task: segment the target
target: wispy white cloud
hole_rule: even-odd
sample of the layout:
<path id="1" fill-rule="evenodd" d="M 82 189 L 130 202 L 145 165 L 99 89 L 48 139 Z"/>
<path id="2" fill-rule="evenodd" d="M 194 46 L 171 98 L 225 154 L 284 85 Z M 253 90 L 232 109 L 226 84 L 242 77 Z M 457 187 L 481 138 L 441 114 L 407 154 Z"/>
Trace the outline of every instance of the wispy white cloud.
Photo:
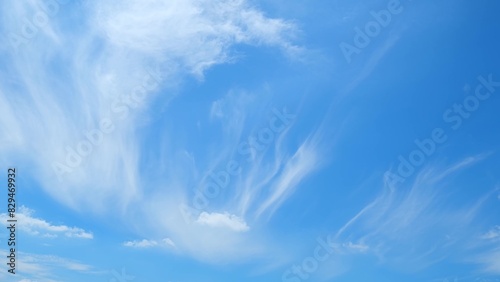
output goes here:
<path id="1" fill-rule="evenodd" d="M 201 77 L 204 71 L 217 64 L 235 62 L 231 47 L 241 44 L 276 46 L 289 53 L 297 49 L 291 42 L 297 29 L 293 23 L 280 19 L 269 18 L 245 1 L 239 0 L 220 1 L 215 4 L 209 1 L 143 1 L 130 0 L 87 3 L 84 7 L 69 5 L 61 6 L 60 17 L 54 17 L 43 30 L 51 33 L 41 32 L 18 50 L 23 56 L 5 56 L 0 83 L 0 129 L 8 133 L 0 138 L 2 156 L 12 160 L 14 151 L 31 157 L 28 161 L 38 167 L 36 177 L 48 193 L 63 203 L 74 208 L 92 207 L 94 212 L 103 212 L 107 209 L 119 208 L 123 211 L 127 203 L 141 195 L 139 167 L 140 143 L 133 128 L 142 122 L 141 115 L 153 98 L 166 104 L 174 96 L 178 83 L 186 73 Z M 5 16 L 3 29 L 16 30 L 24 24 L 20 19 L 33 10 L 32 3 L 6 3 L 1 3 Z M 81 16 L 72 19 L 85 27 L 77 33 L 63 28 L 68 23 L 65 14 L 72 13 L 77 8 Z M 91 144 L 96 129 L 101 129 L 103 121 L 115 129 L 96 144 Z M 61 172 L 64 183 L 57 182 L 57 166 Z M 1 49 L 4 55 L 15 54 L 12 49 Z M 133 97 L 141 97 L 138 104 Z M 93 182 L 99 178 L 99 186 Z M 12 97 L 11 92 L 19 93 Z M 76 151 L 81 157 L 75 157 Z"/>
<path id="2" fill-rule="evenodd" d="M 280 244 L 260 234 L 265 220 L 270 218 L 297 189 L 304 179 L 321 166 L 326 154 L 320 154 L 322 137 L 321 130 L 314 131 L 302 139 L 299 144 L 289 144 L 288 136 L 294 129 L 295 120 L 301 118 L 290 108 L 275 107 L 268 99 L 260 97 L 258 93 L 234 88 L 209 106 L 205 118 L 210 118 L 209 123 L 217 133 L 204 136 L 204 147 L 210 149 L 204 154 L 180 153 L 169 145 L 169 136 L 165 135 L 166 145 L 161 148 L 161 159 L 166 160 L 161 166 L 164 177 L 161 181 L 153 181 L 149 186 L 159 187 L 157 191 L 163 191 L 143 199 L 149 204 L 142 217 L 148 218 L 148 234 L 153 231 L 156 236 L 168 236 L 176 243 L 178 252 L 211 262 L 225 262 L 245 259 L 250 256 L 264 258 L 269 252 L 277 252 Z M 227 170 L 228 165 L 236 163 L 238 172 L 229 174 Z M 209 203 L 204 207 L 200 208 L 196 205 L 196 201 Z M 268 140 L 261 141 L 262 132 L 268 134 Z M 205 189 L 210 189 L 210 195 L 203 196 Z M 193 234 L 204 234 L 199 236 Z"/>
<path id="3" fill-rule="evenodd" d="M 23 231 L 33 235 L 52 238 L 61 236 L 70 238 L 93 239 L 93 234 L 80 228 L 76 227 L 69 227 L 65 225 L 55 225 L 48 222 L 46 220 L 34 217 L 34 210 L 28 208 L 24 206 L 21 206 L 16 213 L 17 225 L 21 231 Z M 2 213 L 0 215 L 0 219 L 5 225 L 9 218 L 7 213 Z"/>
<path id="4" fill-rule="evenodd" d="M 96 27 L 109 39 L 111 44 L 118 46 L 124 46 L 138 52 L 160 56 L 168 56 L 196 75 L 201 76 L 204 70 L 215 64 L 224 63 L 232 60 L 229 48 L 234 44 L 240 43 L 279 46 L 290 52 L 299 48 L 291 44 L 289 40 L 297 30 L 294 24 L 280 19 L 271 19 L 264 16 L 262 12 L 253 8 L 245 0 L 227 0 L 214 3 L 210 1 L 163 1 L 153 0 L 148 2 L 133 0 L 122 2 L 113 1 L 97 4 L 95 19 Z"/>
<path id="5" fill-rule="evenodd" d="M 38 281 L 51 282 L 62 281 L 62 277 L 59 276 L 61 270 L 68 271 L 72 273 L 80 274 L 98 275 L 96 274 L 102 273 L 92 266 L 74 260 L 53 255 L 44 255 L 21 252 L 17 259 L 17 267 L 21 272 L 16 273 L 21 281 Z M 3 256 L 7 256 L 7 252 L 0 250 L 0 254 Z"/>
<path id="6" fill-rule="evenodd" d="M 481 267 L 481 271 L 485 273 L 497 275 L 500 275 L 500 246 L 497 246 L 493 248 L 493 249 L 485 251 L 478 255 L 475 255 L 472 260 L 469 260 L 469 262 L 480 265 Z"/>
<path id="7" fill-rule="evenodd" d="M 285 199 L 290 196 L 299 183 L 311 172 L 318 168 L 320 161 L 317 150 L 319 148 L 310 140 L 308 140 L 300 146 L 292 157 L 288 159 L 281 160 L 282 167 L 279 168 L 274 179 L 274 183 L 272 182 L 268 184 L 271 188 L 271 193 L 258 208 L 256 212 L 258 216 L 270 209 L 272 211 L 276 210 Z"/>
<path id="8" fill-rule="evenodd" d="M 475 254 L 469 249 L 475 249 L 477 237 L 473 234 L 482 227 L 473 224 L 487 199 L 491 197 L 491 193 L 482 198 L 467 205 L 455 206 L 450 204 L 445 187 L 450 185 L 448 179 L 479 161 L 484 159 L 484 155 L 480 155 L 462 160 L 443 168 L 432 165 L 423 168 L 413 181 L 397 187 L 392 187 L 387 183 L 382 192 L 376 199 L 369 203 L 357 214 L 338 230 L 335 237 L 339 242 L 355 239 L 367 246 L 366 253 L 374 255 L 388 263 L 403 264 L 414 269 L 420 269 L 444 259 L 450 254 Z M 491 238 L 497 236 L 495 229 L 481 236 Z"/>
<path id="9" fill-rule="evenodd" d="M 154 129 L 162 134 L 161 138 L 153 140 L 145 138 L 141 131 L 147 131 L 152 122 L 150 109 L 157 106 L 170 113 L 169 104 L 179 92 L 184 77 L 193 76 L 202 80 L 206 71 L 215 65 L 237 62 L 241 55 L 233 50 L 241 44 L 275 47 L 287 56 L 300 56 L 302 49 L 293 42 L 300 30 L 293 21 L 269 17 L 249 1 L 240 0 L 208 1 L 113 0 L 105 2 L 89 2 L 82 6 L 65 5 L 37 36 L 16 51 L 23 56 L 9 56 L 15 53 L 12 49 L 1 49 L 4 66 L 0 72 L 0 130 L 8 133 L 0 136 L 0 161 L 38 168 L 33 170 L 34 179 L 52 197 L 68 207 L 93 215 L 115 215 L 136 228 L 139 238 L 171 238 L 169 242 L 148 239 L 125 242 L 128 247 L 155 247 L 173 244 L 180 253 L 209 261 L 229 261 L 274 251 L 273 246 L 259 235 L 254 223 L 264 216 L 271 216 L 296 190 L 299 184 L 318 167 L 321 159 L 318 137 L 311 134 L 292 146 L 286 141 L 291 125 L 287 125 L 260 154 L 243 155 L 238 152 L 238 144 L 256 136 L 264 109 L 270 109 L 272 92 L 261 95 L 243 90 L 229 90 L 227 96 L 216 100 L 208 110 L 213 123 L 224 122 L 223 130 L 212 133 L 222 139 L 202 143 L 197 151 L 210 152 L 201 156 L 185 144 L 175 145 L 177 130 L 166 126 Z M 241 161 L 243 172 L 232 179 L 226 193 L 215 199 L 206 211 L 198 211 L 192 223 L 184 222 L 178 208 L 180 203 L 191 204 L 193 190 L 206 182 L 210 173 L 234 158 Z M 30 232 L 56 236 L 91 237 L 91 233 L 71 227 L 53 225 L 40 219 L 31 218 Z M 14 30 L 22 24 L 21 18 L 33 11 L 30 3 L 0 3 L 5 28 Z M 150 237 L 140 233 L 147 228 L 155 235 Z M 200 131 L 214 129 L 200 122 Z M 108 126 L 110 133 L 98 133 Z M 131 220 L 139 216 L 149 220 Z M 146 158 L 149 169 L 142 167 Z M 160 149 L 152 154 L 148 148 Z M 186 139 L 199 139 L 196 134 Z M 65 27 L 73 25 L 77 31 Z M 68 15 L 79 15 L 70 20 Z"/>
<path id="10" fill-rule="evenodd" d="M 357 68 L 356 71 L 359 71 L 350 82 L 342 91 L 342 95 L 347 95 L 353 90 L 375 70 L 379 63 L 390 50 L 396 45 L 399 40 L 400 34 L 389 37 L 385 40 L 373 53 L 366 62 L 363 62 L 364 66 L 358 70 Z"/>

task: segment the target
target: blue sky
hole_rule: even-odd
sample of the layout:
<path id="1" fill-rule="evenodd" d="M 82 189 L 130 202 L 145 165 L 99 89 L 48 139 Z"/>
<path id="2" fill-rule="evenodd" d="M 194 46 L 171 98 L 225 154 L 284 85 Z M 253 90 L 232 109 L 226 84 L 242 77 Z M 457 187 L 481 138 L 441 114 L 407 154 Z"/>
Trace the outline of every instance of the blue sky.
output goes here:
<path id="1" fill-rule="evenodd" d="M 437 282 L 500 281 L 500 147 L 499 105 L 500 77 L 499 3 L 495 1 L 340 1 L 160 0 L 90 1 L 2 1 L 0 32 L 0 153 L 1 181 L 7 184 L 7 168 L 17 168 L 17 275 L 8 274 L 5 262 L 0 273 L 0 281 L 160 281 L 181 282 L 216 281 L 433 281 Z M 8 230 L 0 231 L 0 252 L 6 263 Z M 6 212 L 7 187 L 0 198 Z M 0 213 L 0 223 L 7 225 L 7 213 Z"/>

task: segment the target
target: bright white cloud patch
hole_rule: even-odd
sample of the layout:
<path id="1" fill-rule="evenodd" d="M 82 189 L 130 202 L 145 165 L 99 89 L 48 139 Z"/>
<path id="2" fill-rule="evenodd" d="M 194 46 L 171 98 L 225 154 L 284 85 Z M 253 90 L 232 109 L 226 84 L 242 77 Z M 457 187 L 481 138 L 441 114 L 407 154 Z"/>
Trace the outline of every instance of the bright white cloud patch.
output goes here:
<path id="1" fill-rule="evenodd" d="M 199 216 L 196 222 L 202 225 L 206 225 L 212 227 L 223 228 L 227 228 L 237 232 L 244 232 L 250 229 L 246 222 L 241 218 L 235 215 L 227 213 L 212 213 L 202 212 Z"/>

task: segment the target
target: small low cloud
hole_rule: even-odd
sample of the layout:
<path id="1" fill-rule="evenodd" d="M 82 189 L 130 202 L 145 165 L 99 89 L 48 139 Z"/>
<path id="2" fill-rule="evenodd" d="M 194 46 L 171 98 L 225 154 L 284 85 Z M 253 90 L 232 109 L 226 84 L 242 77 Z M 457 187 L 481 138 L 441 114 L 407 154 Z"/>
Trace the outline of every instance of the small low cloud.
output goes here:
<path id="1" fill-rule="evenodd" d="M 64 225 L 54 225 L 43 219 L 34 217 L 34 210 L 28 208 L 24 206 L 21 206 L 16 214 L 16 218 L 18 222 L 19 229 L 25 232 L 35 236 L 39 236 L 49 238 L 55 238 L 60 236 L 65 237 L 72 238 L 93 239 L 93 234 L 82 229 L 77 227 L 71 227 Z M 0 220 L 5 224 L 9 218 L 9 214 L 3 212 L 0 216 Z"/>
<path id="2" fill-rule="evenodd" d="M 239 232 L 245 232 L 250 229 L 246 222 L 241 218 L 235 215 L 230 214 L 226 212 L 227 213 L 212 213 L 202 212 L 199 216 L 196 222 L 202 225 L 213 227 L 217 227 L 228 228 L 234 231 Z"/>
<path id="3" fill-rule="evenodd" d="M 500 226 L 496 226 L 489 231 L 482 235 L 481 236 L 480 238 L 483 239 L 489 240 L 493 239 L 497 239 L 500 238 Z"/>
<path id="4" fill-rule="evenodd" d="M 169 238 L 165 238 L 159 241 L 143 239 L 144 240 L 137 240 L 124 242 L 123 245 L 127 247 L 137 248 L 141 248 L 162 247 L 168 247 L 175 248 L 176 246 L 174 242 Z"/>
<path id="5" fill-rule="evenodd" d="M 349 242 L 343 244 L 343 247 L 353 252 L 358 253 L 364 253 L 368 251 L 370 247 L 364 244 L 357 244 L 355 243 Z"/>

